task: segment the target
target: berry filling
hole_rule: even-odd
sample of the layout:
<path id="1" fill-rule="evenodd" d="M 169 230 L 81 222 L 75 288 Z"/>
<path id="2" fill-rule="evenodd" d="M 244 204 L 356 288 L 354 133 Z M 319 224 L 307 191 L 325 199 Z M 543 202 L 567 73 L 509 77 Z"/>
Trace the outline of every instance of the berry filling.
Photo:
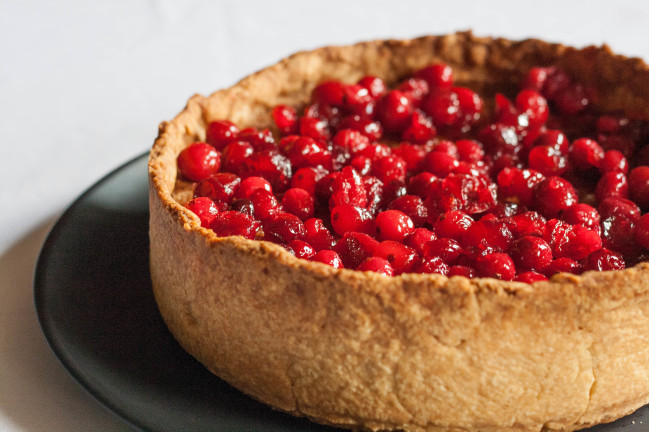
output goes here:
<path id="1" fill-rule="evenodd" d="M 496 93 L 491 99 L 456 83 L 451 66 L 435 63 L 390 86 L 379 77 L 367 76 L 352 84 L 329 80 L 316 86 L 306 106 L 277 105 L 269 112 L 275 126 L 271 129 L 241 129 L 227 120 L 209 122 L 204 141 L 192 143 L 178 155 L 179 181 L 192 186 L 193 195 L 184 206 L 199 217 L 201 225 L 221 236 L 235 235 L 278 243 L 298 258 L 391 277 L 410 272 L 470 277 L 487 277 L 533 283 L 563 272 L 577 274 L 590 270 L 619 270 L 649 259 L 649 212 L 649 181 L 648 124 L 614 113 L 598 113 L 594 108 L 595 92 L 556 67 L 532 67 L 515 94 Z"/>

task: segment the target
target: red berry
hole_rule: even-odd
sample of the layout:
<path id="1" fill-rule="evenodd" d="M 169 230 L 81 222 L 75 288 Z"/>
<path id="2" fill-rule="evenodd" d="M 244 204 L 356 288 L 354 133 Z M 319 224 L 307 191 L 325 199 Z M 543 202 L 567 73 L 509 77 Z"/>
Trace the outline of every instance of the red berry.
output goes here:
<path id="1" fill-rule="evenodd" d="M 634 231 L 633 233 L 635 241 L 646 249 L 649 249 L 649 214 L 644 214 L 640 219 L 636 221 Z"/>
<path id="2" fill-rule="evenodd" d="M 208 124 L 206 131 L 206 141 L 218 150 L 222 149 L 231 142 L 237 139 L 240 130 L 232 122 L 225 120 L 221 121 L 214 121 Z"/>
<path id="3" fill-rule="evenodd" d="M 318 262 L 326 264 L 331 266 L 335 268 L 343 268 L 343 264 L 340 258 L 336 252 L 332 250 L 321 250 L 310 257 L 310 261 Z"/>
<path id="4" fill-rule="evenodd" d="M 514 241 L 509 252 L 515 263 L 517 269 L 523 271 L 543 271 L 549 265 L 552 260 L 552 251 L 548 243 L 540 237 L 532 236 L 525 236 Z"/>
<path id="5" fill-rule="evenodd" d="M 295 172 L 291 179 L 291 187 L 305 189 L 311 196 L 315 195 L 316 186 L 317 182 L 328 174 L 328 171 L 320 167 L 304 167 L 306 168 L 301 168 Z"/>
<path id="6" fill-rule="evenodd" d="M 602 247 L 602 239 L 599 234 L 599 229 L 595 231 L 580 225 L 576 225 L 572 227 L 572 231 L 569 235 L 568 243 L 565 247 L 563 256 L 566 256 L 575 260 L 580 260 L 587 257 L 588 255 Z"/>
<path id="7" fill-rule="evenodd" d="M 440 237 L 444 237 L 451 238 L 455 240 L 460 240 L 466 231 L 475 221 L 467 214 L 458 210 L 454 211 L 446 212 L 439 216 L 434 225 L 435 233 Z"/>
<path id="8" fill-rule="evenodd" d="M 374 99 L 377 99 L 385 93 L 387 88 L 383 80 L 380 78 L 372 76 L 367 76 L 362 78 L 358 82 L 358 84 L 366 88 Z"/>
<path id="9" fill-rule="evenodd" d="M 251 240 L 255 239 L 257 231 L 260 227 L 260 223 L 250 216 L 236 211 L 225 211 L 218 214 L 211 223 L 210 227 L 216 234 L 216 235 L 221 237 L 238 235 Z"/>
<path id="10" fill-rule="evenodd" d="M 502 220 L 488 220 L 482 219 L 469 226 L 462 236 L 461 243 L 464 247 L 475 247 L 481 249 L 485 249 L 489 247 L 495 248 L 502 251 L 507 251 L 512 243 L 513 236 L 507 225 Z"/>
<path id="11" fill-rule="evenodd" d="M 369 257 L 358 266 L 355 270 L 362 271 L 370 271 L 382 274 L 388 276 L 394 276 L 394 271 L 392 267 L 389 262 L 385 259 L 377 257 Z"/>
<path id="12" fill-rule="evenodd" d="M 476 269 L 480 275 L 480 276 L 494 278 L 508 281 L 513 280 L 516 274 L 515 264 L 510 256 L 504 253 L 495 252 L 478 257 L 476 261 Z"/>
<path id="13" fill-rule="evenodd" d="M 396 275 L 410 271 L 416 262 L 417 260 L 417 255 L 414 250 L 403 244 L 395 241 L 388 240 L 382 242 L 374 249 L 373 256 L 386 259 L 392 266 Z"/>
<path id="14" fill-rule="evenodd" d="M 393 180 L 405 181 L 406 177 L 406 164 L 404 160 L 398 156 L 392 155 L 379 158 L 372 163 L 372 174 L 384 183 L 387 183 Z"/>
<path id="15" fill-rule="evenodd" d="M 273 136 L 269 129 L 258 130 L 254 128 L 248 128 L 240 131 L 237 138 L 243 141 L 247 141 L 251 144 L 255 151 L 275 151 L 278 149 Z"/>
<path id="16" fill-rule="evenodd" d="M 340 106 L 343 104 L 344 94 L 344 84 L 338 81 L 326 81 L 317 85 L 312 92 L 312 100 L 316 103 L 326 105 Z"/>
<path id="17" fill-rule="evenodd" d="M 595 191 L 595 196 L 598 202 L 600 202 L 609 197 L 616 197 L 627 198 L 629 194 L 628 191 L 628 183 L 627 178 L 623 173 L 617 172 L 609 172 L 602 175 L 602 176 L 597 184 Z"/>
<path id="18" fill-rule="evenodd" d="M 255 217 L 262 221 L 269 219 L 280 211 L 280 206 L 275 196 L 269 191 L 263 188 L 258 188 L 251 193 L 248 199 L 250 200 L 253 205 Z"/>
<path id="19" fill-rule="evenodd" d="M 511 222 L 508 226 L 516 238 L 526 236 L 536 236 L 543 237 L 545 233 L 546 219 L 538 213 L 533 211 L 529 211 L 511 217 Z"/>
<path id="20" fill-rule="evenodd" d="M 402 242 L 406 236 L 414 232 L 415 228 L 414 224 L 409 216 L 404 213 L 397 210 L 387 210 L 378 214 L 375 223 L 377 235 L 380 240 L 392 240 Z"/>
<path id="21" fill-rule="evenodd" d="M 568 223 L 573 225 L 580 224 L 589 229 L 599 231 L 600 215 L 597 210 L 588 204 L 579 203 L 568 208 L 561 212 L 561 218 Z"/>
<path id="22" fill-rule="evenodd" d="M 446 177 L 456 169 L 459 165 L 457 159 L 453 156 L 445 152 L 439 151 L 434 151 L 426 154 L 424 161 L 424 169 L 429 172 L 439 177 Z"/>
<path id="23" fill-rule="evenodd" d="M 469 139 L 462 139 L 455 142 L 460 161 L 462 161 L 474 163 L 482 160 L 484 156 L 484 151 L 481 146 L 477 141 Z"/>
<path id="24" fill-rule="evenodd" d="M 477 277 L 477 272 L 473 268 L 466 266 L 458 265 L 449 267 L 448 277 L 457 276 L 463 276 L 468 278 L 472 278 Z"/>
<path id="25" fill-rule="evenodd" d="M 445 275 L 447 275 L 449 271 L 449 266 L 441 259 L 437 257 L 431 257 L 429 258 L 423 258 L 420 262 L 416 264 L 413 270 L 414 272 L 419 273 L 429 274 L 434 273 Z"/>
<path id="26" fill-rule="evenodd" d="M 497 175 L 497 181 L 499 188 L 499 192 L 503 198 L 517 198 L 519 202 L 527 207 L 531 206 L 533 202 L 534 191 L 537 185 L 542 182 L 545 178 L 540 172 L 534 170 L 513 168 L 505 168 Z"/>
<path id="27" fill-rule="evenodd" d="M 606 219 L 613 216 L 623 216 L 633 221 L 635 221 L 640 218 L 641 214 L 640 208 L 632 201 L 630 200 L 618 197 L 610 197 L 603 200 L 599 205 L 597 210 L 602 220 Z"/>
<path id="28" fill-rule="evenodd" d="M 339 205 L 348 204 L 363 208 L 367 207 L 368 203 L 367 193 L 364 186 L 361 178 L 355 170 L 351 167 L 346 167 L 333 179 L 331 191 L 332 191 L 329 201 L 329 207 L 332 208 Z"/>
<path id="29" fill-rule="evenodd" d="M 271 114 L 276 125 L 282 135 L 286 135 L 293 134 L 297 133 L 298 119 L 297 112 L 293 107 L 285 105 L 277 105 L 272 109 Z"/>
<path id="30" fill-rule="evenodd" d="M 437 237 L 433 232 L 425 228 L 416 228 L 413 233 L 407 236 L 404 240 L 404 244 L 410 247 L 420 256 L 424 256 L 424 248 L 425 244 L 431 241 L 436 239 Z"/>
<path id="31" fill-rule="evenodd" d="M 561 257 L 556 259 L 552 261 L 545 271 L 546 276 L 550 277 L 555 274 L 564 272 L 574 274 L 579 274 L 582 272 L 582 268 L 580 264 L 576 261 L 570 258 L 565 257 Z"/>
<path id="32" fill-rule="evenodd" d="M 516 107 L 518 111 L 527 115 L 529 126 L 533 128 L 537 128 L 543 125 L 547 121 L 549 114 L 549 109 L 546 99 L 536 91 L 528 89 L 522 89 L 517 95 L 515 101 Z"/>
<path id="33" fill-rule="evenodd" d="M 314 213 L 314 199 L 306 190 L 299 188 L 292 188 L 287 190 L 282 199 L 282 206 L 284 210 L 295 215 L 303 221 L 312 217 Z"/>
<path id="34" fill-rule="evenodd" d="M 196 184 L 194 191 L 194 197 L 207 197 L 218 203 L 231 203 L 240 185 L 241 179 L 235 175 L 230 173 L 217 173 L 212 176 Z"/>
<path id="35" fill-rule="evenodd" d="M 376 108 L 376 117 L 381 123 L 384 129 L 389 132 L 400 132 L 406 127 L 409 118 L 413 110 L 412 101 L 402 92 L 398 90 L 390 90 L 378 102 Z"/>
<path id="36" fill-rule="evenodd" d="M 251 144 L 245 141 L 234 141 L 226 145 L 222 154 L 222 171 L 231 172 L 236 174 L 240 174 L 240 167 L 244 160 L 255 152 Z"/>
<path id="37" fill-rule="evenodd" d="M 516 281 L 531 284 L 535 282 L 542 281 L 546 281 L 549 279 L 542 274 L 532 271 L 527 271 L 529 272 L 524 272 L 517 275 L 514 279 Z"/>
<path id="38" fill-rule="evenodd" d="M 372 255 L 379 244 L 375 239 L 366 234 L 357 232 L 348 232 L 343 235 L 334 248 L 342 260 L 346 268 L 355 269 L 365 260 Z"/>
<path id="39" fill-rule="evenodd" d="M 613 215 L 602 220 L 602 243 L 605 248 L 618 252 L 626 256 L 630 256 L 639 252 L 639 245 L 634 241 L 633 234 L 635 224 L 633 220 L 623 215 Z"/>
<path id="40" fill-rule="evenodd" d="M 437 257 L 449 264 L 454 264 L 462 254 L 463 249 L 458 241 L 448 238 L 438 238 L 428 242 L 423 245 L 423 256 L 427 258 Z"/>
<path id="41" fill-rule="evenodd" d="M 410 117 L 403 130 L 401 136 L 403 140 L 415 143 L 424 143 L 434 138 L 437 133 L 437 131 L 433 124 L 431 119 L 422 112 L 417 109 Z"/>
<path id="42" fill-rule="evenodd" d="M 603 174 L 610 172 L 615 172 L 622 173 L 626 175 L 629 170 L 629 165 L 627 160 L 622 153 L 616 150 L 610 150 L 605 152 L 603 158 L 600 163 L 599 168 L 600 172 Z"/>
<path id="43" fill-rule="evenodd" d="M 221 164 L 221 154 L 212 146 L 206 143 L 200 142 L 195 142 L 181 152 L 177 159 L 178 167 L 183 177 L 195 182 L 203 180 L 218 172 Z"/>
<path id="44" fill-rule="evenodd" d="M 601 146 L 594 140 L 585 138 L 581 138 L 574 141 L 570 149 L 570 160 L 574 167 L 579 170 L 586 170 L 594 168 L 599 168 L 604 157 L 605 153 Z"/>
<path id="45" fill-rule="evenodd" d="M 288 245 L 288 249 L 293 252 L 296 257 L 303 259 L 309 260 L 316 252 L 311 245 L 301 240 L 291 240 Z"/>
<path id="46" fill-rule="evenodd" d="M 209 228 L 211 223 L 219 212 L 219 210 L 215 203 L 209 198 L 205 197 L 197 197 L 188 202 L 185 206 L 187 209 L 191 211 L 199 217 L 202 227 Z"/>
<path id="47" fill-rule="evenodd" d="M 331 249 L 334 247 L 335 241 L 329 230 L 324 225 L 322 219 L 312 218 L 304 221 L 305 231 L 304 240 L 314 247 L 316 251 Z"/>
<path id="48" fill-rule="evenodd" d="M 540 133 L 538 137 L 533 141 L 533 146 L 550 146 L 554 148 L 558 151 L 564 154 L 568 154 L 570 144 L 568 139 L 566 135 L 560 130 L 549 129 Z"/>
<path id="49" fill-rule="evenodd" d="M 532 203 L 536 210 L 547 217 L 557 217 L 561 211 L 566 209 L 577 203 L 578 199 L 575 189 L 568 181 L 560 177 L 553 176 L 545 179 L 539 183 L 534 190 Z"/>
<path id="50" fill-rule="evenodd" d="M 274 151 L 263 151 L 252 154 L 244 160 L 239 171 L 243 177 L 257 176 L 262 177 L 270 182 L 274 191 L 278 192 L 282 192 L 287 189 L 292 172 L 291 163 L 286 157 Z"/>
<path id="51" fill-rule="evenodd" d="M 412 219 L 415 227 L 422 227 L 426 221 L 428 215 L 426 206 L 424 204 L 422 199 L 415 195 L 402 195 L 391 202 L 388 207 L 389 210 L 397 210 L 402 212 Z"/>
<path id="52" fill-rule="evenodd" d="M 374 234 L 374 222 L 371 218 L 371 216 L 366 210 L 351 204 L 342 204 L 334 207 L 331 211 L 331 223 L 334 230 L 337 234 L 342 236 L 347 232 L 360 232 L 368 234 Z"/>
<path id="53" fill-rule="evenodd" d="M 264 239 L 281 244 L 286 245 L 294 240 L 300 240 L 304 238 L 306 231 L 303 223 L 298 217 L 292 214 L 279 212 L 271 216 L 264 223 Z"/>
<path id="54" fill-rule="evenodd" d="M 594 270 L 598 271 L 621 270 L 626 267 L 621 255 L 617 253 L 604 248 L 602 248 L 590 254 L 584 262 L 584 271 Z"/>
<path id="55" fill-rule="evenodd" d="M 629 193 L 632 200 L 644 210 L 649 209 L 649 166 L 643 166 L 639 166 L 631 170 L 628 180 L 629 182 Z"/>
<path id="56" fill-rule="evenodd" d="M 272 189 L 271 185 L 267 180 L 262 177 L 252 176 L 254 177 L 249 177 L 242 180 L 238 189 L 236 193 L 237 198 L 244 199 L 250 199 L 250 197 L 255 191 L 259 189 L 263 189 L 267 191 L 272 193 Z"/>
<path id="57" fill-rule="evenodd" d="M 568 160 L 563 154 L 554 147 L 550 146 L 536 146 L 531 149 L 528 158 L 528 162 L 530 169 L 535 170 L 546 176 L 558 176 L 566 172 L 568 165 Z"/>

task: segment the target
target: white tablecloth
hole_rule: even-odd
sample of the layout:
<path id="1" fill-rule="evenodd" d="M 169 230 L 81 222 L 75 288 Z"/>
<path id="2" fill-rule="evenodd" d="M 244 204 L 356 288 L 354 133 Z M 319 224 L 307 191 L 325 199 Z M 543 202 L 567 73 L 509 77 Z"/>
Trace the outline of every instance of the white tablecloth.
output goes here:
<path id="1" fill-rule="evenodd" d="M 342 1 L 314 2 L 141 0 L 106 2 L 71 0 L 39 1 L 5 0 L 0 2 L 0 259 L 0 432 L 133 431 L 131 427 L 99 404 L 74 381 L 54 357 L 41 332 L 33 307 L 32 282 L 34 264 L 45 234 L 68 204 L 91 184 L 118 165 L 145 151 L 153 142 L 159 121 L 172 118 L 194 92 L 207 93 L 228 85 L 294 51 L 377 38 L 401 38 L 471 29 L 477 34 L 519 38 L 536 37 L 579 46 L 606 43 L 619 53 L 649 59 L 649 3 L 644 0 L 573 2 L 551 0 L 540 3 L 516 1 L 433 2 L 429 1 Z"/>

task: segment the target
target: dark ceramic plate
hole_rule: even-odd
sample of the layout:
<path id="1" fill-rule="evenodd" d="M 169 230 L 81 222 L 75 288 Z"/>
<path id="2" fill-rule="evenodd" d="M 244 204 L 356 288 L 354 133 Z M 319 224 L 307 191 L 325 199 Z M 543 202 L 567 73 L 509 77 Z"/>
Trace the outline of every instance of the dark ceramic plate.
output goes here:
<path id="1" fill-rule="evenodd" d="M 64 213 L 47 238 L 38 261 L 35 276 L 35 303 L 41 326 L 53 350 L 70 373 L 95 397 L 130 423 L 143 430 L 158 432 L 241 431 L 315 431 L 324 432 L 337 430 L 277 412 L 244 395 L 210 373 L 180 347 L 165 327 L 152 296 L 148 265 L 148 200 L 147 155 L 142 155 L 112 172 L 87 191 Z M 587 429 L 591 432 L 645 432 L 649 427 L 649 405 L 614 423 Z"/>

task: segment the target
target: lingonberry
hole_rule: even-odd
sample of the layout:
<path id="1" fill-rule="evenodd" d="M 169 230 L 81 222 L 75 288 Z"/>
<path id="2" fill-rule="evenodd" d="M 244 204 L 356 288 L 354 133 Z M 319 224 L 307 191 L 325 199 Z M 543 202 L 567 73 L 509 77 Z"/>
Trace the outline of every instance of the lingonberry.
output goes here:
<path id="1" fill-rule="evenodd" d="M 317 218 L 311 218 L 304 221 L 305 231 L 304 240 L 308 243 L 313 246 L 316 251 L 332 249 L 335 244 L 335 240 L 329 229 L 324 224 L 322 220 Z"/>
<path id="2" fill-rule="evenodd" d="M 449 264 L 454 264 L 460 257 L 463 252 L 463 248 L 458 241 L 448 238 L 439 238 L 427 242 L 423 246 L 423 256 L 427 258 L 437 257 Z"/>
<path id="3" fill-rule="evenodd" d="M 394 271 L 392 267 L 389 262 L 385 259 L 377 257 L 369 257 L 360 264 L 355 270 L 362 271 L 369 271 L 379 273 L 388 276 L 394 276 Z"/>
<path id="4" fill-rule="evenodd" d="M 410 217 L 401 211 L 395 210 L 387 210 L 378 214 L 376 218 L 375 224 L 377 235 L 380 240 L 392 240 L 402 242 L 406 236 L 413 233 L 415 229 L 414 223 Z"/>
<path id="5" fill-rule="evenodd" d="M 183 150 L 178 156 L 177 161 L 178 167 L 183 177 L 195 182 L 203 180 L 218 172 L 221 164 L 221 153 L 217 151 L 214 147 L 206 143 L 200 142 L 195 142 Z"/>
<path id="6" fill-rule="evenodd" d="M 210 198 L 204 197 L 198 197 L 189 201 L 185 206 L 189 210 L 191 211 L 199 217 L 202 227 L 209 228 L 211 223 L 220 211 L 217 206 Z"/>
<path id="7" fill-rule="evenodd" d="M 316 253 L 315 249 L 310 245 L 307 242 L 297 239 L 288 242 L 288 248 L 296 257 L 308 260 Z"/>
<path id="8" fill-rule="evenodd" d="M 210 227 L 218 237 L 233 236 L 242 236 L 248 239 L 255 239 L 257 232 L 260 227 L 260 223 L 250 216 L 246 214 L 235 211 L 225 211 L 218 214 L 211 223 Z"/>
<path id="9" fill-rule="evenodd" d="M 594 270 L 598 271 L 621 270 L 625 268 L 624 260 L 620 254 L 609 250 L 605 248 L 602 248 L 592 253 L 584 260 L 583 267 L 584 271 Z"/>
<path id="10" fill-rule="evenodd" d="M 420 256 L 424 256 L 424 246 L 429 242 L 436 239 L 437 237 L 435 233 L 425 228 L 416 228 L 413 232 L 404 239 L 404 244 L 410 247 Z"/>
<path id="11" fill-rule="evenodd" d="M 346 232 L 333 248 L 338 253 L 346 268 L 350 268 L 355 269 L 365 260 L 369 257 L 371 257 L 380 243 L 372 237 L 366 234 L 357 232 Z"/>
<path id="12" fill-rule="evenodd" d="M 511 257 L 505 253 L 496 252 L 478 257 L 475 262 L 476 268 L 480 276 L 494 278 L 509 281 L 513 280 L 516 274 L 516 269 L 515 264 Z"/>
<path id="13" fill-rule="evenodd" d="M 294 240 L 299 240 L 303 239 L 306 232 L 303 222 L 295 215 L 288 213 L 278 212 L 267 219 L 263 224 L 264 232 L 264 239 L 281 244 L 286 245 Z"/>
<path id="14" fill-rule="evenodd" d="M 417 261 L 418 257 L 415 251 L 402 243 L 390 240 L 386 240 L 379 243 L 374 250 L 373 256 L 386 259 L 392 266 L 396 275 L 410 271 Z"/>
<path id="15" fill-rule="evenodd" d="M 515 263 L 516 267 L 519 271 L 543 271 L 549 265 L 552 260 L 552 250 L 546 241 L 539 237 L 533 236 L 525 236 L 514 241 L 509 252 Z"/>
<path id="16" fill-rule="evenodd" d="M 448 275 L 449 270 L 449 266 L 441 259 L 437 257 L 432 257 L 428 258 L 423 258 L 414 266 L 413 271 L 417 273 L 421 273 L 430 274 L 435 273 L 443 275 Z"/>
<path id="17" fill-rule="evenodd" d="M 209 123 L 206 129 L 206 141 L 218 150 L 223 149 L 226 145 L 235 140 L 236 140 L 240 129 L 231 122 L 226 120 L 220 120 Z"/>
<path id="18" fill-rule="evenodd" d="M 311 261 L 323 263 L 331 266 L 335 268 L 344 268 L 342 261 L 336 252 L 332 250 L 321 250 L 316 253 L 308 259 Z"/>
<path id="19" fill-rule="evenodd" d="M 312 217 L 314 213 L 314 199 L 306 190 L 299 188 L 292 188 L 287 190 L 282 199 L 282 206 L 284 210 L 297 216 L 303 221 Z"/>
<path id="20" fill-rule="evenodd" d="M 573 186 L 566 180 L 560 177 L 554 176 L 546 178 L 537 184 L 533 193 L 532 206 L 543 215 L 547 217 L 557 217 L 561 211 L 566 209 L 577 203 L 578 199 L 577 194 Z"/>
<path id="21" fill-rule="evenodd" d="M 196 183 L 194 191 L 194 197 L 207 197 L 216 202 L 231 203 L 240 185 L 241 179 L 235 175 L 230 173 L 223 173 L 219 172 L 206 179 Z"/>

